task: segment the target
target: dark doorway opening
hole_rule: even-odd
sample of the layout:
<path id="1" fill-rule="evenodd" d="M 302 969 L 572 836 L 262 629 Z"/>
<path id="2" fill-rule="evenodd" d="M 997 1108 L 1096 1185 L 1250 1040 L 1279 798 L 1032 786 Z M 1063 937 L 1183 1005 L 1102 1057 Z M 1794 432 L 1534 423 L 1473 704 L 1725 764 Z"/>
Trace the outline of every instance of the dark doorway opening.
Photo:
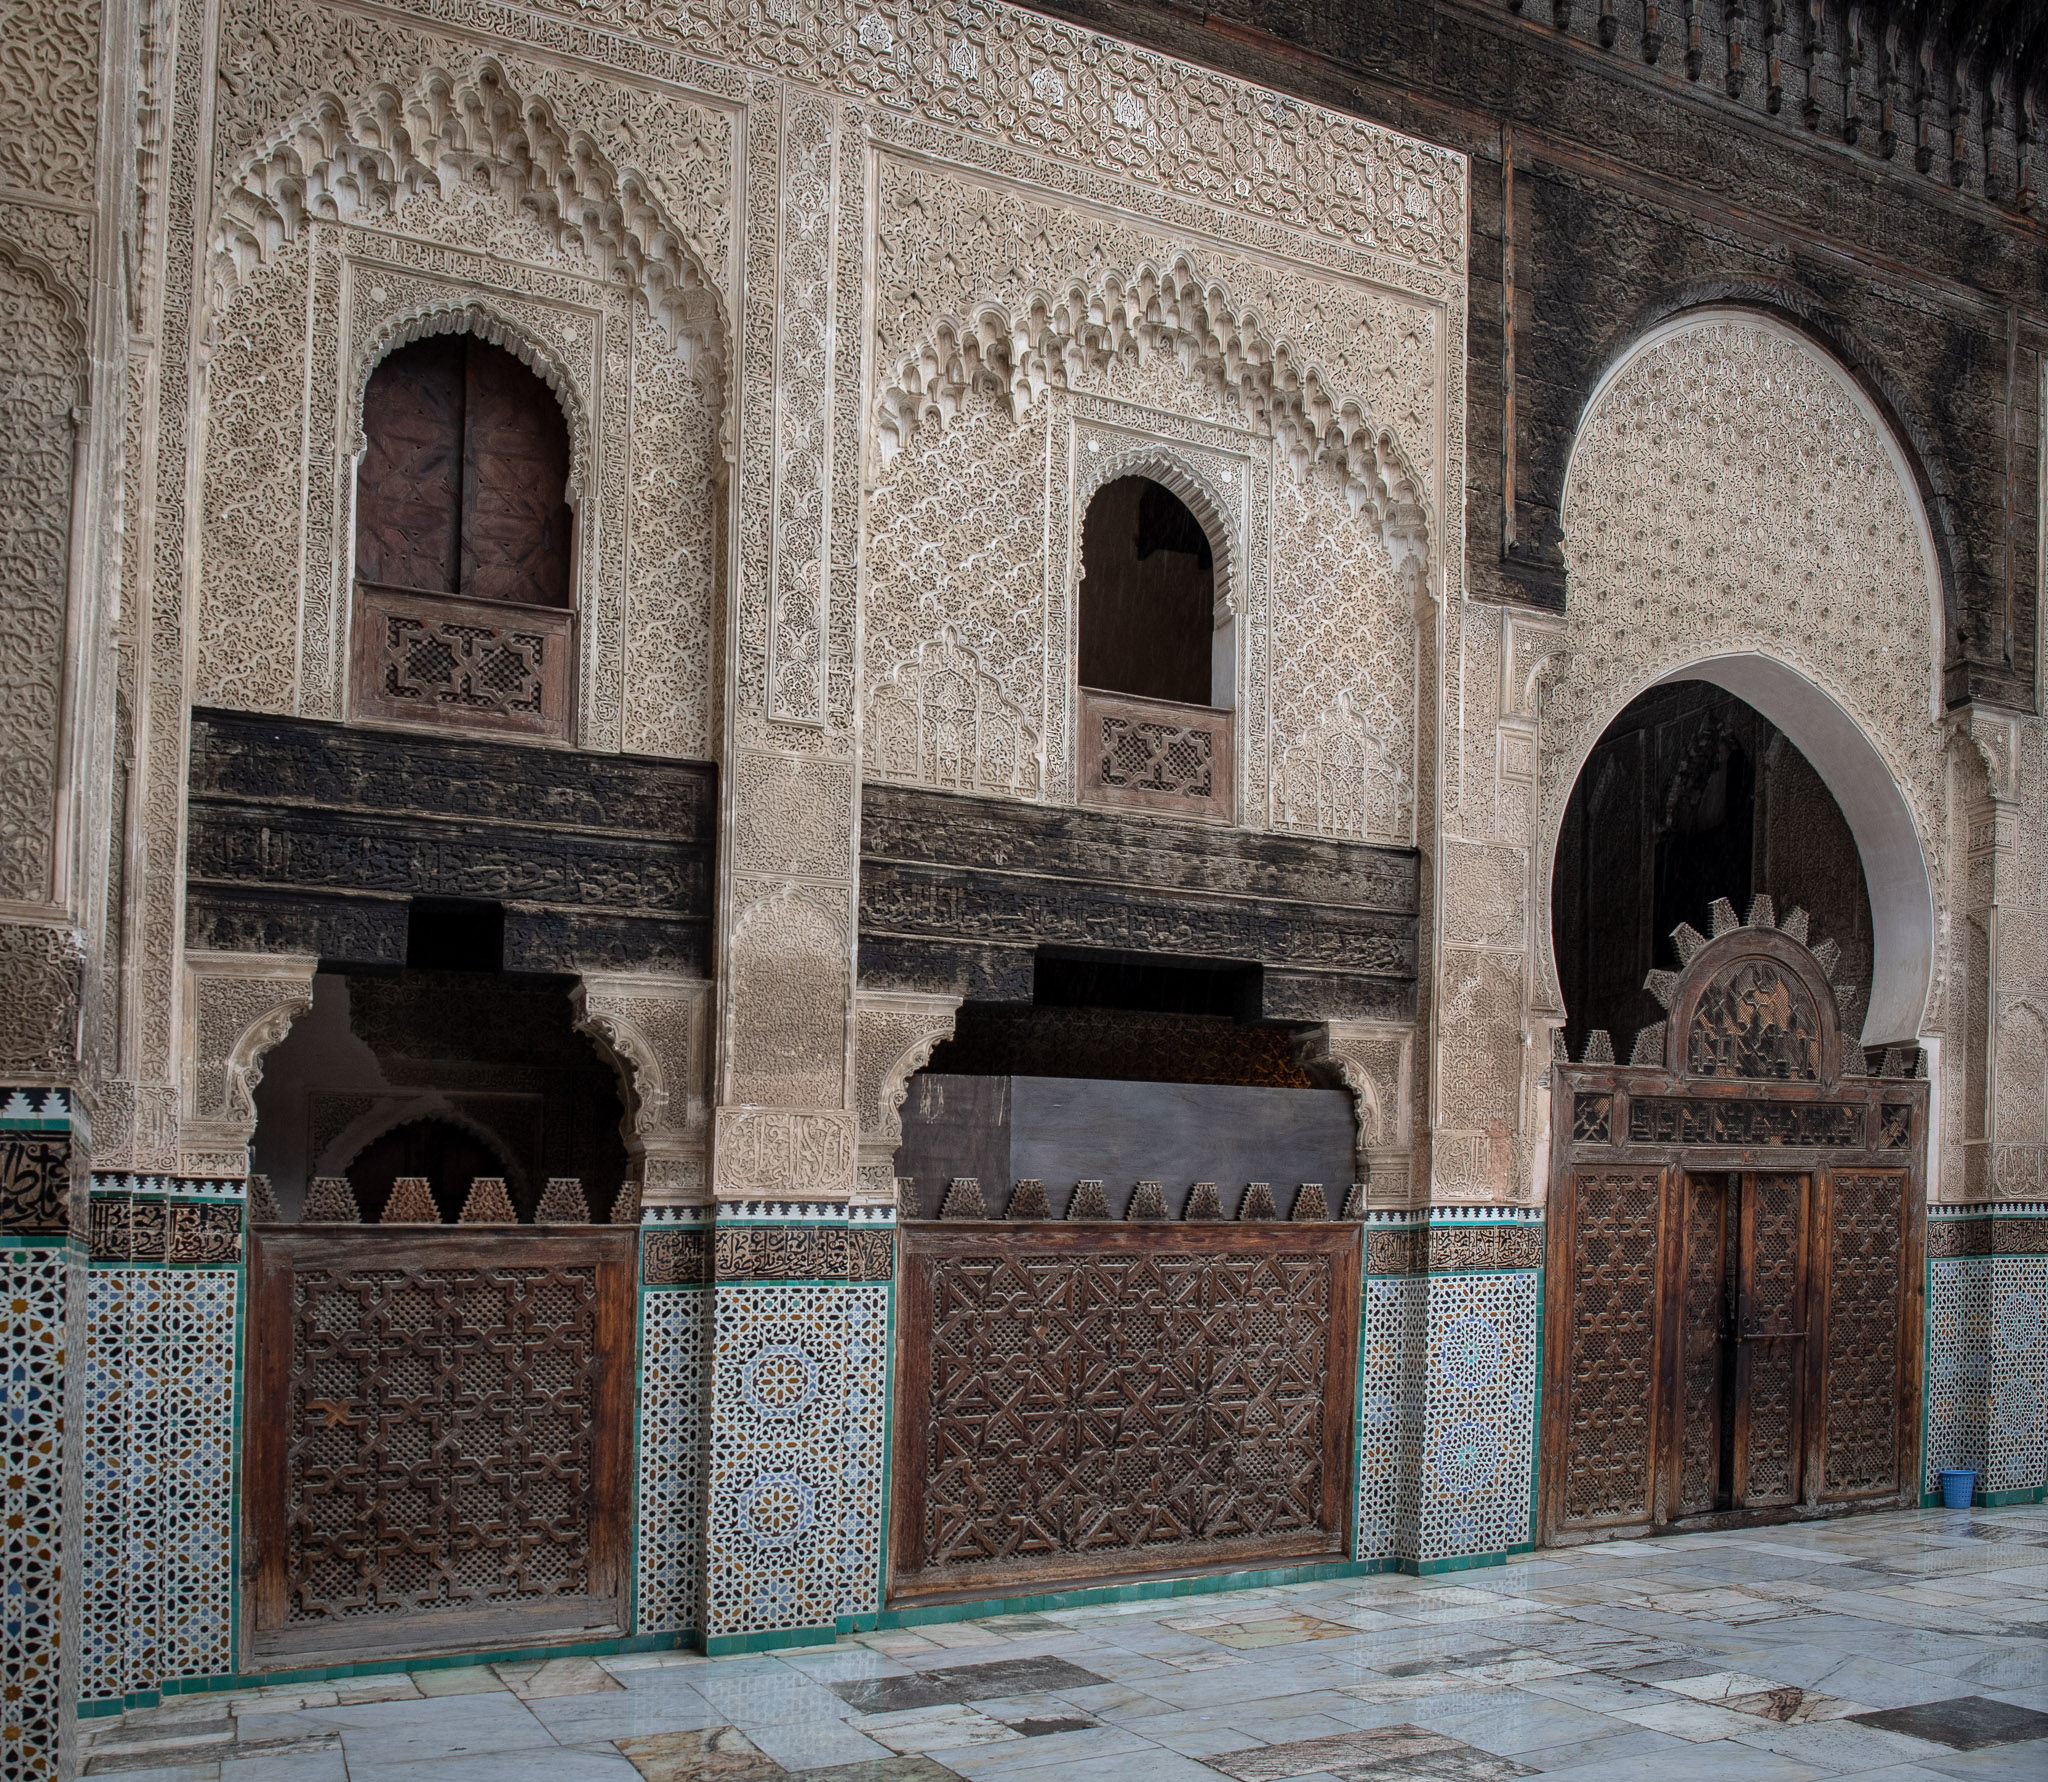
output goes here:
<path id="1" fill-rule="evenodd" d="M 317 973 L 312 1008 L 268 1057 L 257 1095 L 253 1166 L 269 1177 L 286 1220 L 296 1220 L 309 1181 L 319 1176 L 347 1176 L 365 1221 L 376 1221 L 397 1176 L 425 1176 L 444 1222 L 457 1219 L 475 1176 L 502 1177 L 519 1220 L 530 1223 L 550 1178 L 576 1177 L 592 1218 L 606 1220 L 627 1173 L 616 1072 L 574 1023 L 569 980 L 492 971 L 482 961 L 502 940 L 497 905 L 449 905 L 450 916 L 416 904 L 411 938 L 415 956 L 442 961 L 437 968 Z"/>
<path id="2" fill-rule="evenodd" d="M 1080 588 L 1079 675 L 1083 686 L 1140 697 L 1204 706 L 1211 704 L 1215 596 L 1213 550 L 1199 519 L 1172 491 L 1146 477 L 1131 476 L 1106 483 L 1091 501 L 1083 527 L 1084 578 Z"/>
<path id="3" fill-rule="evenodd" d="M 1835 941 L 1842 959 L 1834 980 L 1848 991 L 1843 1028 L 1852 1035 L 1859 1029 L 1871 981 L 1872 923 L 1861 859 L 1847 822 L 1819 774 L 1783 733 L 1747 702 L 1709 683 L 1686 680 L 1651 689 L 1627 706 L 1594 746 L 1574 790 L 1561 827 L 1552 883 L 1553 937 L 1572 1057 L 1580 1057 L 1589 1032 L 1604 1028 L 1625 1060 L 1634 1034 L 1663 1020 L 1663 1007 L 1643 986 L 1650 971 L 1680 964 L 1670 936 L 1681 922 L 1709 934 L 1713 901 L 1724 898 L 1741 914 L 1755 894 L 1771 895 L 1779 909 L 1806 908 L 1815 938 Z"/>

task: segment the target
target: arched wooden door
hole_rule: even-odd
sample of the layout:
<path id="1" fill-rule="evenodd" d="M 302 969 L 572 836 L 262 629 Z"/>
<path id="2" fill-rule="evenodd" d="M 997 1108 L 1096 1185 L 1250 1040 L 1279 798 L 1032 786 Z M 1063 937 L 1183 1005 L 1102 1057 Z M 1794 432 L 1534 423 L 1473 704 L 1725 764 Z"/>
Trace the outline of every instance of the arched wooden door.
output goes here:
<path id="1" fill-rule="evenodd" d="M 1681 971 L 1651 980 L 1671 1019 L 1637 1041 L 1634 1062 L 1556 1063 L 1539 1526 L 1545 1543 L 1633 1536 L 1668 1527 L 1784 1518 L 1916 1503 L 1927 1083 L 1916 1079 L 1917 1055 L 1888 1054 L 1883 1075 L 1870 1076 L 1860 1048 L 1843 1046 L 1834 994 L 1797 911 L 1779 928 L 1762 898 L 1746 926 L 1719 903 L 1713 939 L 1680 929 Z"/>

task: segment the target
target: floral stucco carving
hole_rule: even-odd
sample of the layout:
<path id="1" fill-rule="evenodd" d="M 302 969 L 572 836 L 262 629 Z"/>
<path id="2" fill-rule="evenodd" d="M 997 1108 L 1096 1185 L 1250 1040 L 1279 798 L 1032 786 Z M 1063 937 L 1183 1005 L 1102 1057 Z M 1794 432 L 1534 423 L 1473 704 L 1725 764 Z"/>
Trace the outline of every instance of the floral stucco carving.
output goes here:
<path id="1" fill-rule="evenodd" d="M 624 1135 L 631 1173 L 643 1182 L 647 1203 L 702 1199 L 708 1120 L 706 1035 L 711 986 L 707 981 L 656 974 L 584 972 L 570 994 L 576 1027 L 593 1038 L 617 1071 L 626 1112 Z"/>
<path id="2" fill-rule="evenodd" d="M 242 157 L 215 223 L 208 297 L 216 314 L 232 288 L 318 217 L 339 221 L 383 219 L 421 192 L 447 197 L 466 184 L 487 187 L 534 215 L 553 238 L 605 280 L 619 280 L 639 294 L 674 346 L 718 359 L 727 333 L 720 295 L 707 279 L 701 252 L 664 216 L 662 203 L 642 174 L 617 168 L 588 136 L 559 121 L 548 98 L 521 93 L 501 62 L 487 57 L 464 71 L 427 66 L 406 83 L 377 82 L 359 93 L 319 92 L 291 124 Z"/>
<path id="3" fill-rule="evenodd" d="M 927 1063 L 935 1046 L 952 1035 L 961 997 L 942 993 L 861 990 L 856 993 L 855 1106 L 859 1122 L 859 1165 L 862 1181 L 878 1189 L 894 1180 L 893 1157 L 902 1140 L 900 1116 L 911 1077 Z"/>
<path id="4" fill-rule="evenodd" d="M 40 923 L 0 921 L 0 1066 L 14 1079 L 64 1075 L 76 1068 L 85 952 L 83 935 L 76 930 Z"/>
<path id="5" fill-rule="evenodd" d="M 1410 1026 L 1354 1021 L 1330 1021 L 1309 1029 L 1297 1047 L 1299 1059 L 1315 1078 L 1346 1089 L 1353 1097 L 1356 1125 L 1357 1179 L 1369 1182 L 1374 1204 L 1404 1204 L 1410 1192 L 1411 1155 L 1415 1142 L 1415 1031 Z"/>
<path id="6" fill-rule="evenodd" d="M 0 779 L 0 899 L 37 904 L 53 898 L 65 625 L 70 564 L 76 406 L 83 398 L 84 341 L 71 297 L 37 263 L 0 240 L 0 332 L 6 340 L 7 399 L 0 411 L 0 560 L 6 572 L 0 587 L 0 632 L 6 640 L 6 674 L 0 677 L 0 735 L 6 738 L 7 772 Z"/>
<path id="7" fill-rule="evenodd" d="M 300 955 L 192 951 L 185 956 L 183 1097 L 179 1133 L 180 1170 L 187 1174 L 236 1176 L 247 1173 L 247 1146 L 258 1119 L 254 1099 L 266 1054 L 283 1039 L 295 1020 L 312 1006 L 316 958 Z"/>
<path id="8" fill-rule="evenodd" d="M 580 741 L 590 747 L 706 757 L 717 712 L 715 534 L 721 497 L 721 319 L 699 272 L 682 281 L 697 294 L 686 333 L 628 272 L 652 251 L 625 241 L 567 239 L 560 216 L 533 201 L 529 143 L 503 121 L 465 126 L 470 146 L 439 163 L 462 177 L 389 182 L 376 201 L 310 203 L 272 167 L 292 219 L 259 254 L 237 251 L 223 223 L 208 362 L 199 667 L 199 695 L 211 704 L 341 717 L 351 596 L 353 490 L 363 389 L 374 366 L 395 347 L 427 334 L 468 331 L 502 346 L 532 367 L 563 404 L 572 443 L 568 497 L 576 509 Z M 327 111 L 321 130 L 332 178 L 390 151 L 376 132 L 422 147 L 392 116 Z M 465 85 L 431 72 L 419 78 L 441 104 L 518 106 L 492 63 Z M 631 220 L 689 259 L 658 213 L 642 205 Z M 462 134 L 448 115 L 431 128 Z"/>
<path id="9" fill-rule="evenodd" d="M 1571 656 L 1546 705 L 1541 801 L 1544 835 L 1554 835 L 1579 765 L 1620 704 L 1665 674 L 1716 653 L 1757 652 L 1782 660 L 1828 693 L 1860 723 L 1908 795 L 1925 838 L 1937 836 L 1943 744 L 1934 716 L 1941 647 L 1929 533 L 1878 417 L 1819 349 L 1762 318 L 1721 313 L 1684 324 L 1638 350 L 1595 397 L 1574 448 L 1563 508 L 1563 547 L 1570 577 L 1565 641 Z"/>

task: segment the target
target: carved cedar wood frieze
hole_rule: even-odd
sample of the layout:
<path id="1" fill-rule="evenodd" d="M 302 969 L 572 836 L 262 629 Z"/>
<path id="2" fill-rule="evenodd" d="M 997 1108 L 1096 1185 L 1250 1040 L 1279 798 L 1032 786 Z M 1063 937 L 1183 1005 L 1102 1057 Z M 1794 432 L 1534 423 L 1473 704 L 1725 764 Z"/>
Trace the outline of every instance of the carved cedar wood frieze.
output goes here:
<path id="1" fill-rule="evenodd" d="M 1224 830 L 1204 831 L 1201 849 L 1188 848 L 1186 824 L 1130 814 L 1047 809 L 871 784 L 863 792 L 860 962 L 863 987 L 927 990 L 995 1001 L 1030 1001 L 1033 949 L 1042 944 L 1080 945 L 1261 963 L 1267 1017 L 1411 1016 L 1416 964 L 1417 857 L 1409 852 Z"/>
<path id="2" fill-rule="evenodd" d="M 524 970 L 657 970 L 695 978 L 708 973 L 715 776 L 708 767 L 346 728 L 322 722 L 203 712 L 193 722 L 187 911 L 191 944 L 228 950 L 296 951 L 353 963 L 403 963 L 407 902 L 422 895 L 488 897 L 506 903 L 506 966 Z"/>

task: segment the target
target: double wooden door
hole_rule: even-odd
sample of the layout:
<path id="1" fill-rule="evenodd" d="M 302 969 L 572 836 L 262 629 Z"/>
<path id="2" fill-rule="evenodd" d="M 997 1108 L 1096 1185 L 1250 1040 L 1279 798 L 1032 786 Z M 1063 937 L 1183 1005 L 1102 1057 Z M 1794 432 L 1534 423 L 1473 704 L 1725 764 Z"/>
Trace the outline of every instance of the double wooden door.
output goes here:
<path id="1" fill-rule="evenodd" d="M 1666 1469 L 1676 1483 L 1670 1510 L 1678 1518 L 1720 1510 L 1770 1510 L 1800 1501 L 1811 1228 L 1812 1177 L 1802 1173 L 1684 1174 L 1683 1280 L 1679 1338 L 1676 1464 Z"/>
<path id="2" fill-rule="evenodd" d="M 1820 1167 L 1808 1169 L 1724 1170 L 1653 1166 L 1568 1170 L 1553 1204 L 1542 1520 L 1548 1541 L 1634 1534 L 1673 1524 L 1769 1519 L 1906 1494 L 1911 1475 L 1908 1235 L 1911 1230 L 1910 1171 Z"/>

